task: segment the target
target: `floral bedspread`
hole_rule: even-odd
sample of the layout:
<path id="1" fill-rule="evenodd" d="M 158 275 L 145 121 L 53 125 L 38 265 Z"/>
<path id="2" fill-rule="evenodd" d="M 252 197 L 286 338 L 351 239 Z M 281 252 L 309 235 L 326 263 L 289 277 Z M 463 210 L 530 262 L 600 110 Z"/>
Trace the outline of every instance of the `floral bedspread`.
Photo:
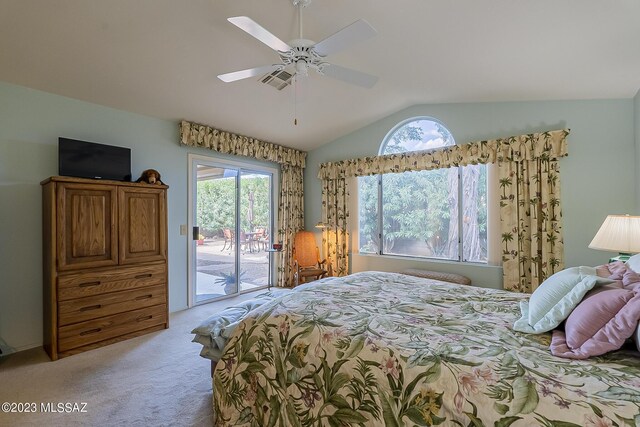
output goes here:
<path id="1" fill-rule="evenodd" d="M 549 353 L 550 334 L 528 335 L 513 331 L 511 326 L 519 316 L 518 303 L 528 295 L 452 284 L 392 273 L 366 272 L 339 278 L 328 278 L 301 287 L 258 308 L 236 329 L 214 374 L 214 407 L 217 426 L 416 426 L 432 425 L 455 426 L 640 426 L 640 354 L 630 349 L 583 361 L 557 358 Z"/>

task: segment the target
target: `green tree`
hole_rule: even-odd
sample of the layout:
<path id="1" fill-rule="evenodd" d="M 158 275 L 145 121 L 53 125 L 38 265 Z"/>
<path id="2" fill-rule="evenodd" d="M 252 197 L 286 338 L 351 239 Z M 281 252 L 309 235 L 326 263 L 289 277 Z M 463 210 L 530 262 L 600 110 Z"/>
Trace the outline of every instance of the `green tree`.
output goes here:
<path id="1" fill-rule="evenodd" d="M 445 256 L 446 240 L 448 233 L 450 212 L 449 207 L 446 170 L 436 170 L 406 173 L 385 174 L 382 179 L 384 218 L 383 228 L 385 239 L 383 251 L 391 254 L 397 241 L 404 240 L 419 240 L 424 242 L 429 249 L 428 256 Z M 360 245 L 362 252 L 375 252 L 379 251 L 378 236 L 378 195 L 377 186 L 378 176 L 360 178 L 359 195 Z"/>
<path id="2" fill-rule="evenodd" d="M 405 144 L 408 141 L 420 141 L 423 137 L 423 131 L 421 127 L 417 126 L 413 126 L 410 124 L 406 124 L 394 132 L 384 148 L 383 154 L 391 154 L 402 153 L 407 151 Z"/>
<path id="3" fill-rule="evenodd" d="M 359 238 L 360 242 L 359 246 L 361 252 L 374 253 L 379 250 L 378 239 L 378 175 L 374 175 L 359 178 L 359 186 L 358 191 L 359 199 L 358 203 L 359 213 Z"/>
<path id="4" fill-rule="evenodd" d="M 197 202 L 196 211 L 197 223 L 201 229 L 201 233 L 208 237 L 219 234 L 223 228 L 229 228 L 233 229 L 234 225 L 235 211 L 235 178 L 221 178 L 197 182 Z"/>
<path id="5" fill-rule="evenodd" d="M 262 175 L 251 175 L 247 176 L 243 176 L 241 180 L 241 197 L 240 202 L 241 230 L 250 231 L 257 226 L 269 228 L 270 224 L 270 204 L 269 177 Z M 252 210 L 253 218 L 251 219 L 249 214 L 250 200 L 253 196 L 253 205 Z"/>
<path id="6" fill-rule="evenodd" d="M 221 235 L 224 228 L 235 229 L 236 191 L 235 177 L 211 179 L 197 182 L 197 222 L 205 236 Z M 252 227 L 261 226 L 269 228 L 270 224 L 270 198 L 269 177 L 261 175 L 247 175 L 242 177 L 240 184 L 240 208 L 241 230 L 250 231 Z M 250 197 L 253 197 L 252 221 L 249 214 Z"/>

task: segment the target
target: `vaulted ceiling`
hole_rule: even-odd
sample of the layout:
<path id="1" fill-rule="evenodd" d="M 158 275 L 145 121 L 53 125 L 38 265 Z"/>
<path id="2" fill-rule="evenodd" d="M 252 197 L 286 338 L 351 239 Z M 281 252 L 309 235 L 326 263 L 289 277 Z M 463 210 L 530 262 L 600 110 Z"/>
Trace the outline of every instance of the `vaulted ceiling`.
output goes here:
<path id="1" fill-rule="evenodd" d="M 276 53 L 225 20 L 232 16 L 247 15 L 286 42 L 297 37 L 297 14 L 290 0 L 0 0 L 0 80 L 119 109 L 172 120 L 185 119 L 305 150 L 312 149 L 406 107 L 417 104 L 436 103 L 614 98 L 632 98 L 640 87 L 640 2 L 633 0 L 518 0 L 314 0 L 304 11 L 304 38 L 321 40 L 362 17 L 378 31 L 377 36 L 332 56 L 330 62 L 379 76 L 379 82 L 370 90 L 311 73 L 295 95 L 292 86 L 280 91 L 253 78 L 227 84 L 217 79 L 217 74 L 278 62 Z"/>

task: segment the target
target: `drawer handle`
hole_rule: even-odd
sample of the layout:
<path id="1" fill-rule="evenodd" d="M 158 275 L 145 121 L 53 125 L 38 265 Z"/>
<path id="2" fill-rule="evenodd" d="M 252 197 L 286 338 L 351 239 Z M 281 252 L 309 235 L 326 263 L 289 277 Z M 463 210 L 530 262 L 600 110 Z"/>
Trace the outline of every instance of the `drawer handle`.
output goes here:
<path id="1" fill-rule="evenodd" d="M 93 282 L 88 282 L 79 284 L 79 287 L 84 288 L 82 287 L 86 287 L 97 286 L 101 284 L 101 282 L 99 281 L 95 281 Z"/>
<path id="2" fill-rule="evenodd" d="M 154 317 L 151 315 L 147 315 L 149 316 L 139 316 L 136 320 L 139 322 L 151 319 Z"/>
<path id="3" fill-rule="evenodd" d="M 93 329 L 81 332 L 79 335 L 82 336 L 97 333 L 101 331 L 103 329 L 99 328 L 94 328 L 96 329 Z"/>
<path id="4" fill-rule="evenodd" d="M 79 311 L 84 312 L 82 311 L 87 311 L 92 310 L 99 309 L 103 306 L 99 304 L 91 306 L 89 306 L 80 308 Z"/>
<path id="5" fill-rule="evenodd" d="M 141 279 L 151 277 L 154 275 L 150 273 L 146 274 L 143 274 L 137 275 L 136 274 L 135 279 Z"/>
<path id="6" fill-rule="evenodd" d="M 135 298 L 136 301 L 140 300 L 149 299 L 153 297 L 153 295 L 152 294 L 149 294 L 145 295 L 139 296 Z"/>

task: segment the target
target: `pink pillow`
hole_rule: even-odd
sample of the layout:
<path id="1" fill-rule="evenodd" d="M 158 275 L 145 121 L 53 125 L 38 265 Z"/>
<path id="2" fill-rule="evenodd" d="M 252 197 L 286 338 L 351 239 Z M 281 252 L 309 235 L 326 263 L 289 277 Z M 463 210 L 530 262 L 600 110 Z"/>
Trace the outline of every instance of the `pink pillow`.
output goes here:
<path id="1" fill-rule="evenodd" d="M 640 274 L 631 269 L 628 265 L 621 261 L 617 261 L 612 263 L 596 266 L 596 274 L 600 277 L 608 278 L 614 280 L 621 281 L 626 289 L 635 290 L 640 291 Z"/>
<path id="2" fill-rule="evenodd" d="M 623 274 L 622 281 L 624 287 L 631 290 L 640 291 L 640 274 L 637 273 L 630 269 L 626 269 L 628 270 Z"/>
<path id="3" fill-rule="evenodd" d="M 598 275 L 601 268 L 604 274 L 604 269 L 608 270 L 610 274 L 606 277 L 613 280 L 622 280 L 622 277 L 628 269 L 624 262 L 620 261 L 616 261 L 608 264 L 603 265 L 599 265 L 596 269 Z"/>
<path id="4" fill-rule="evenodd" d="M 554 330 L 550 347 L 552 355 L 574 359 L 585 359 L 591 356 L 597 356 L 620 348 L 626 340 L 634 334 L 640 320 L 640 292 L 622 288 L 618 283 L 597 288 L 589 292 L 578 306 L 574 309 L 565 322 L 565 331 Z"/>
<path id="5" fill-rule="evenodd" d="M 609 278 L 613 280 L 622 280 L 624 274 L 628 269 L 624 262 L 620 261 L 617 261 L 612 263 L 606 264 L 610 272 Z"/>

